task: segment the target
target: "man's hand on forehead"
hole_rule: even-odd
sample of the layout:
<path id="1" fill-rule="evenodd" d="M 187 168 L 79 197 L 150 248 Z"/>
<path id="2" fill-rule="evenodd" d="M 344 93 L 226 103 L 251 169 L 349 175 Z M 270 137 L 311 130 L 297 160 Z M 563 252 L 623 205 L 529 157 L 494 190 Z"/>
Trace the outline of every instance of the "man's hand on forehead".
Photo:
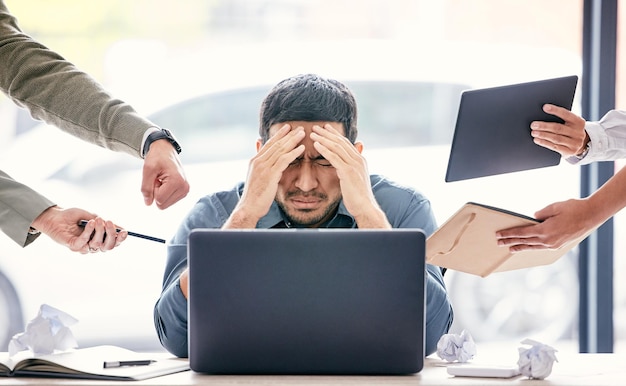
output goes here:
<path id="1" fill-rule="evenodd" d="M 272 153 L 282 153 L 290 152 L 290 155 L 295 154 L 291 151 L 298 147 L 302 147 L 303 150 L 289 162 L 306 159 L 311 161 L 320 160 L 332 162 L 327 155 L 320 151 L 320 146 L 328 153 L 335 153 L 339 158 L 335 157 L 337 161 L 341 158 L 345 161 L 350 158 L 360 158 L 359 152 L 350 141 L 343 133 L 342 123 L 326 122 L 291 121 L 289 122 L 274 124 L 270 129 L 270 137 L 263 147 L 262 151 Z M 297 135 L 302 135 L 297 145 L 287 138 L 295 139 Z"/>
<path id="2" fill-rule="evenodd" d="M 317 151 L 332 164 L 336 171 L 339 179 L 344 204 L 348 210 L 355 218 L 360 227 L 388 227 L 387 222 L 381 220 L 380 211 L 371 189 L 369 173 L 366 160 L 361 154 L 362 146 L 360 142 L 352 144 L 348 138 L 329 124 L 325 124 L 324 127 L 314 125 L 310 136 Z"/>
<path id="3" fill-rule="evenodd" d="M 276 195 L 278 184 L 284 171 L 290 163 L 304 152 L 304 146 L 300 144 L 305 136 L 305 132 L 302 128 L 291 130 L 290 125 L 282 125 L 269 139 L 265 144 L 261 145 L 257 141 L 258 153 L 250 160 L 246 182 L 242 197 L 232 215 L 224 226 L 235 228 L 247 228 L 254 227 L 258 220 L 267 213 Z"/>
<path id="4" fill-rule="evenodd" d="M 337 130 L 330 124 L 327 123 L 322 127 L 318 125 L 313 126 L 310 136 L 316 151 L 320 153 L 323 157 L 332 163 L 336 167 L 362 159 L 362 157 L 359 152 L 346 136 Z"/>
<path id="5" fill-rule="evenodd" d="M 306 136 L 303 127 L 298 127 L 292 128 L 290 124 L 285 124 L 279 127 L 276 132 L 272 134 L 266 143 L 261 147 L 260 152 L 268 153 L 266 152 L 282 154 L 291 152 L 300 147 L 300 143 Z M 296 151 L 301 154 L 304 150 L 304 146 L 303 145 L 301 151 Z"/>

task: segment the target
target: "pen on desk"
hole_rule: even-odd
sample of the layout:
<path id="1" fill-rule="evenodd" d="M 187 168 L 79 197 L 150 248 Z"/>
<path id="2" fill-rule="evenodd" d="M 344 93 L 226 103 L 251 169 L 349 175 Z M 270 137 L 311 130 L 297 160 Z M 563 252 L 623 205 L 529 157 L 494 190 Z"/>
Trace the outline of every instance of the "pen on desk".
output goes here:
<path id="1" fill-rule="evenodd" d="M 132 236 L 149 240 L 161 243 L 167 242 L 163 239 L 158 238 L 138 233 L 127 231 L 129 236 Z M 83 220 L 79 221 L 78 225 L 82 227 L 86 226 L 88 220 Z M 116 229 L 118 233 L 119 232 L 121 231 L 120 229 Z"/>
<path id="2" fill-rule="evenodd" d="M 156 360 L 135 360 L 131 361 L 105 361 L 103 365 L 103 368 L 115 368 L 127 366 L 142 366 L 149 365 L 156 362 Z"/>

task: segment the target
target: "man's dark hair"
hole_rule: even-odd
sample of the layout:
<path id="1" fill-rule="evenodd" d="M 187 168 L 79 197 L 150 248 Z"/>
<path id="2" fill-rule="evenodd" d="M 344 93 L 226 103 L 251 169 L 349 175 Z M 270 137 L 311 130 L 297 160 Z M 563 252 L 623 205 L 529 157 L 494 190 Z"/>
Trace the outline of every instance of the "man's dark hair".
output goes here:
<path id="1" fill-rule="evenodd" d="M 260 122 L 259 133 L 264 144 L 268 139 L 270 127 L 275 124 L 291 121 L 301 121 L 312 122 L 317 121 L 338 122 L 343 124 L 346 136 L 353 144 L 357 139 L 357 107 L 355 99 L 352 93 L 345 85 L 338 81 L 321 77 L 314 74 L 304 74 L 288 78 L 278 83 L 263 100 L 260 113 Z"/>

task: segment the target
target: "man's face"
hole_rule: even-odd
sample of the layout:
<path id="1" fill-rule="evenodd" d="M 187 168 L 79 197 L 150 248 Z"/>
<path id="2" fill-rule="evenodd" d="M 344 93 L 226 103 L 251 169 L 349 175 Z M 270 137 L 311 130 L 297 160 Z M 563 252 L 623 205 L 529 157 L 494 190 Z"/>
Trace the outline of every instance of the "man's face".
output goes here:
<path id="1" fill-rule="evenodd" d="M 301 143 L 306 147 L 303 155 L 291 163 L 283 173 L 279 182 L 275 200 L 292 223 L 312 227 L 318 227 L 334 215 L 342 197 L 339 179 L 334 167 L 316 151 L 310 138 L 310 134 L 314 125 L 320 126 L 329 123 L 338 131 L 345 135 L 343 124 L 335 122 L 316 122 L 293 121 L 275 124 L 269 128 L 270 138 L 279 129 L 287 123 L 291 125 L 292 129 L 300 126 L 304 128 L 306 134 L 304 139 Z"/>

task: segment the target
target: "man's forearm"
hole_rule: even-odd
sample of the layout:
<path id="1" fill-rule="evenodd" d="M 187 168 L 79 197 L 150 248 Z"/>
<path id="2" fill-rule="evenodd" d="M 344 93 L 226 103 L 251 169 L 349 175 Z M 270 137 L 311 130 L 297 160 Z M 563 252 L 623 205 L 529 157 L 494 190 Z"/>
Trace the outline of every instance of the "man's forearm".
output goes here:
<path id="1" fill-rule="evenodd" d="M 227 220 L 222 227 L 222 229 L 250 229 L 255 228 L 260 218 L 249 213 L 245 209 L 241 207 L 237 207 L 231 214 Z"/>
<path id="2" fill-rule="evenodd" d="M 392 228 L 384 212 L 377 205 L 370 210 L 361 214 L 355 215 L 355 220 L 359 229 L 388 229 Z"/>

